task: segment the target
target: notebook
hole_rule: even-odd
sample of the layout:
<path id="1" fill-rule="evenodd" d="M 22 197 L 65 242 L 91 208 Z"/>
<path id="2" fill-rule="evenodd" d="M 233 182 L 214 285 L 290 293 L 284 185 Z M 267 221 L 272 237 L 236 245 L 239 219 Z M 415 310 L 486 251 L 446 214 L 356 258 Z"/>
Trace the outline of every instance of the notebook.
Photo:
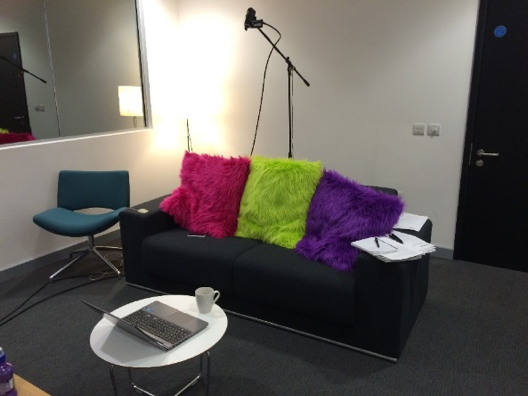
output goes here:
<path id="1" fill-rule="evenodd" d="M 96 311 L 100 313 L 116 326 L 157 347 L 165 351 L 169 351 L 200 332 L 208 326 L 207 322 L 169 306 L 159 301 L 155 301 L 128 315 L 122 318 L 116 316 L 86 301 L 80 300 L 85 304 Z"/>

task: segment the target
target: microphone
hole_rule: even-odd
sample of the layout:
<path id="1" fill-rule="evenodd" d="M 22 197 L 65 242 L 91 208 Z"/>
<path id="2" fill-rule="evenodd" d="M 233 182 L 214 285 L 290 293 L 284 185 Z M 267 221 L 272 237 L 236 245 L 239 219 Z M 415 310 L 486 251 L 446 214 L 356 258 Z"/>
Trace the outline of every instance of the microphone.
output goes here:
<path id="1" fill-rule="evenodd" d="M 244 25 L 246 32 L 248 28 L 253 27 L 252 23 L 256 20 L 256 12 L 252 7 L 248 8 L 247 13 L 245 19 Z"/>

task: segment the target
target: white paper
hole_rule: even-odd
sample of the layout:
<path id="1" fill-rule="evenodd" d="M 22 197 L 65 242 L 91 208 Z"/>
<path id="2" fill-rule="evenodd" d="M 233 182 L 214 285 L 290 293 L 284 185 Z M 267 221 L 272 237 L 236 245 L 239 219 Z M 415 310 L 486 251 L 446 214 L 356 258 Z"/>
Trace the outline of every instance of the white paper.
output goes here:
<path id="1" fill-rule="evenodd" d="M 406 261 L 416 260 L 422 257 L 422 255 L 405 249 L 401 249 L 397 251 L 392 253 L 385 254 L 380 256 L 375 256 L 377 257 L 383 261 L 387 262 Z"/>
<path id="2" fill-rule="evenodd" d="M 431 252 L 435 250 L 435 246 L 422 240 L 418 237 L 401 232 L 397 231 L 393 231 L 392 234 L 396 236 L 402 240 L 403 245 L 406 249 L 421 253 L 427 253 Z"/>
<path id="3" fill-rule="evenodd" d="M 378 254 L 384 254 L 397 251 L 397 248 L 393 247 L 393 246 L 383 242 L 381 238 L 376 238 L 372 237 L 358 241 L 352 242 L 352 245 L 362 250 L 370 253 L 375 255 Z M 376 239 L 378 239 L 378 246 L 376 243 Z"/>
<path id="4" fill-rule="evenodd" d="M 435 246 L 420 239 L 420 238 L 397 231 L 393 231 L 392 235 L 400 239 L 402 243 L 396 241 L 388 236 L 373 238 L 368 238 L 358 241 L 353 242 L 350 244 L 368 253 L 385 262 L 392 262 L 414 260 L 418 259 L 424 255 L 435 251 Z M 378 245 L 376 245 L 376 238 L 378 241 Z"/>
<path id="5" fill-rule="evenodd" d="M 427 221 L 428 217 L 409 213 L 403 212 L 394 228 L 414 230 L 414 231 L 418 231 L 422 228 L 426 221 Z"/>

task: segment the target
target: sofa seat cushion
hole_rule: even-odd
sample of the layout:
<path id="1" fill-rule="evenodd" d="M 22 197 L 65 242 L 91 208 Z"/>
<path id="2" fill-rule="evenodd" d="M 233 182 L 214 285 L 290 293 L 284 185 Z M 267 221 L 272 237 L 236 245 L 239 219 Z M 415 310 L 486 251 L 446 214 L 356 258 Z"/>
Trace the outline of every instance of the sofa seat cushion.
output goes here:
<path id="1" fill-rule="evenodd" d="M 351 325 L 354 321 L 355 295 L 355 276 L 354 272 L 339 271 L 318 262 L 306 260 L 291 250 L 279 246 L 268 244 L 262 244 L 242 253 L 237 259 L 233 269 L 233 280 L 234 294 L 238 298 L 325 321 L 329 323 L 341 325 Z"/>
<path id="2" fill-rule="evenodd" d="M 149 236 L 143 241 L 142 248 L 143 266 L 151 276 L 169 281 L 198 287 L 205 286 L 212 287 L 226 294 L 233 294 L 232 275 L 233 264 L 236 258 L 246 251 L 261 244 L 260 241 L 235 237 L 229 237 L 220 239 L 208 237 L 189 237 L 189 231 L 179 228 L 175 228 L 170 230 Z"/>

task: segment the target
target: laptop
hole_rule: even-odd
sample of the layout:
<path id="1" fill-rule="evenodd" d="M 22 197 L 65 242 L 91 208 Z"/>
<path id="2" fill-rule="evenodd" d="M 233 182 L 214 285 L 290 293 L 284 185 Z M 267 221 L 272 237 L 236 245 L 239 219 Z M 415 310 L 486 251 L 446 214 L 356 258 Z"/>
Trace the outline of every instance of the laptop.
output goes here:
<path id="1" fill-rule="evenodd" d="M 116 326 L 155 346 L 164 351 L 169 351 L 200 332 L 208 326 L 207 322 L 169 306 L 159 301 L 155 301 L 128 315 L 122 318 L 116 316 L 86 301 L 80 300 L 85 304 L 99 313 L 100 313 Z"/>

